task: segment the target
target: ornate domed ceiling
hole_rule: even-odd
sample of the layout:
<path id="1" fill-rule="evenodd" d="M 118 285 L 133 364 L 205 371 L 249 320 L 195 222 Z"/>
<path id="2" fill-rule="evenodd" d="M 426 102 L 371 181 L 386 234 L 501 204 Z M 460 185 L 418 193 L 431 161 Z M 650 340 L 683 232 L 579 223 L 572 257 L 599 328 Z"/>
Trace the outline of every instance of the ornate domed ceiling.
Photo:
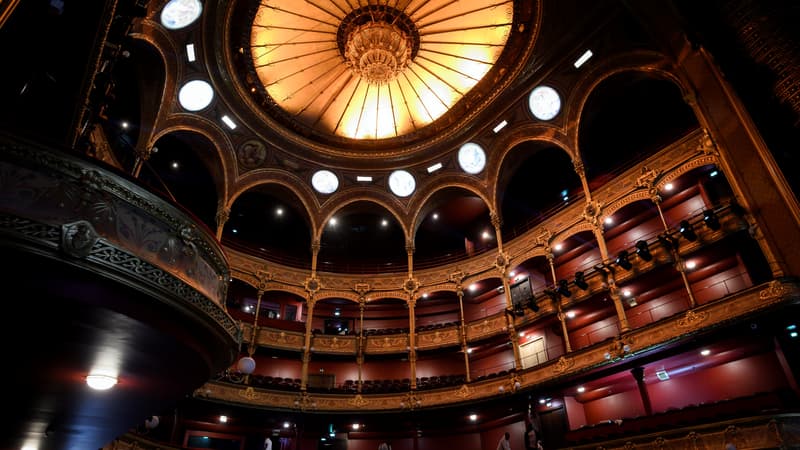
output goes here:
<path id="1" fill-rule="evenodd" d="M 335 156 L 374 157 L 377 153 L 388 158 L 418 154 L 463 132 L 519 74 L 531 53 L 538 28 L 538 2 L 526 2 L 478 0 L 467 2 L 453 2 L 442 0 L 415 0 L 380 2 L 358 2 L 339 0 L 291 2 L 239 0 L 230 10 L 230 21 L 217 25 L 230 31 L 232 64 L 230 77 L 240 81 L 241 94 L 248 99 L 254 112 L 267 127 L 292 142 Z"/>
<path id="2" fill-rule="evenodd" d="M 304 124 L 321 132 L 356 139 L 377 139 L 400 136 L 421 129 L 444 114 L 486 75 L 500 56 L 512 27 L 513 1 L 474 0 L 469 2 L 427 1 L 408 1 L 360 6 L 346 1 L 320 1 L 313 2 L 262 2 L 254 18 L 250 48 L 256 73 L 265 90 L 280 107 Z"/>

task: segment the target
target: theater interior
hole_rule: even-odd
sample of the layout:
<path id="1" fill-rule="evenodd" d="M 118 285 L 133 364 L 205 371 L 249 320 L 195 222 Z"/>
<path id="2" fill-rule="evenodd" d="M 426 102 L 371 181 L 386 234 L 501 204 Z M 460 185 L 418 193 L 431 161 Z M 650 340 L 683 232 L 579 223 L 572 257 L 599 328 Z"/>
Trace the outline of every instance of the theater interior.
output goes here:
<path id="1" fill-rule="evenodd" d="M 800 213 L 797 145 L 800 141 L 800 6 L 790 1 L 729 0 L 642 2 L 623 0 L 217 0 L 0 1 L 0 44 L 4 61 L 0 98 L 0 243 L 4 257 L 4 414 L 0 449 L 198 449 L 271 450 L 374 450 L 385 441 L 394 450 L 494 450 L 506 431 L 513 450 L 536 448 L 530 428 L 544 449 L 743 449 L 800 447 Z"/>

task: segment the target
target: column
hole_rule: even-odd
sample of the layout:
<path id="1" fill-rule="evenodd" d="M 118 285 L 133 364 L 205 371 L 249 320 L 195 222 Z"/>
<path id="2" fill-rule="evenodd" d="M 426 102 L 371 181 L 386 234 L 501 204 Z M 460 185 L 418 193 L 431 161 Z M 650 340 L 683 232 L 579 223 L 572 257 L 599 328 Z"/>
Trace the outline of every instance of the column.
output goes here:
<path id="1" fill-rule="evenodd" d="M 364 296 L 359 296 L 359 334 L 357 340 L 357 365 L 358 369 L 357 392 L 361 394 L 363 381 L 362 374 L 364 358 L 365 340 L 363 332 L 364 315 L 365 305 L 366 302 Z"/>
<path id="2" fill-rule="evenodd" d="M 500 217 L 494 210 L 490 214 L 490 219 L 495 231 L 498 247 L 498 254 L 496 262 L 496 266 L 499 272 L 505 295 L 506 303 L 506 311 L 513 311 L 513 305 L 510 293 L 510 289 L 507 272 L 509 263 L 507 255 L 503 251 L 503 243 L 501 229 L 502 222 Z M 514 356 L 514 368 L 522 369 L 518 335 L 515 328 L 515 314 L 505 314 L 506 321 Z"/>
<path id="3" fill-rule="evenodd" d="M 460 284 L 458 284 L 456 292 L 459 300 L 460 316 L 460 328 L 461 346 L 464 356 L 466 379 L 466 384 L 471 381 L 467 340 L 466 328 L 463 305 L 463 290 Z"/>
<path id="4" fill-rule="evenodd" d="M 248 347 L 248 356 L 252 358 L 254 353 L 258 346 L 257 340 L 258 328 L 258 320 L 260 313 L 260 308 L 262 301 L 264 290 L 259 289 L 257 292 L 257 301 L 255 313 L 250 340 Z M 247 384 L 249 383 L 249 378 L 250 374 L 246 374 L 244 379 L 244 383 Z"/>
<path id="5" fill-rule="evenodd" d="M 411 389 L 416 390 L 416 355 L 415 332 L 415 308 L 416 300 L 411 293 L 409 295 L 408 303 L 409 313 L 409 356 Z"/>
<path id="6" fill-rule="evenodd" d="M 689 309 L 692 309 L 697 305 L 687 276 L 684 262 L 678 249 L 674 246 L 669 249 L 675 261 L 675 268 L 680 274 L 685 287 L 688 293 L 689 305 Z M 659 216 L 665 229 L 665 233 L 670 234 L 669 229 L 664 217 L 663 212 L 660 206 L 661 198 L 657 192 L 654 192 L 651 196 L 651 200 L 655 203 Z"/>
<path id="7" fill-rule="evenodd" d="M 606 279 L 609 289 L 609 295 L 613 302 L 619 323 L 620 332 L 628 332 L 630 328 L 626 313 L 622 302 L 613 272 L 607 270 L 606 275 Z M 609 257 L 602 227 L 597 216 L 593 223 L 593 232 L 598 243 L 599 250 L 603 261 L 608 261 Z"/>
<path id="8" fill-rule="evenodd" d="M 568 330 L 566 324 L 566 317 L 562 310 L 560 294 L 556 293 L 557 294 L 551 297 L 555 304 L 557 311 L 557 317 L 561 325 L 565 346 L 565 352 L 567 353 L 571 352 L 571 343 L 570 345 Z M 550 266 L 554 287 L 557 285 L 557 279 L 554 267 L 554 256 L 549 246 L 546 248 L 546 257 Z"/>
<path id="9" fill-rule="evenodd" d="M 313 317 L 315 302 L 316 301 L 313 297 L 313 294 L 309 293 L 307 300 L 307 306 L 304 348 L 302 358 L 301 381 L 301 391 L 306 391 L 307 387 L 308 368 L 310 359 L 310 353 L 311 341 L 313 330 Z"/>
<path id="10" fill-rule="evenodd" d="M 645 411 L 646 415 L 652 415 L 652 409 L 648 391 L 645 383 L 644 376 L 644 368 L 640 367 L 636 367 L 631 369 L 631 373 L 636 380 L 639 391 Z"/>

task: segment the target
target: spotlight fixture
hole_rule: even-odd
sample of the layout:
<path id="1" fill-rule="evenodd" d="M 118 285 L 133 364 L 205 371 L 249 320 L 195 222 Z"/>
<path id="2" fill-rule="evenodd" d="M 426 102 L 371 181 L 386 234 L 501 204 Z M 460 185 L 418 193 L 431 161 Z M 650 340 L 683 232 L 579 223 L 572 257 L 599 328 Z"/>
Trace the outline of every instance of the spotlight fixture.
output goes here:
<path id="1" fill-rule="evenodd" d="M 549 297 L 555 302 L 559 302 L 560 300 L 560 293 L 551 289 L 545 289 L 544 292 Z"/>
<path id="2" fill-rule="evenodd" d="M 714 210 L 709 210 L 703 211 L 703 218 L 706 225 L 710 229 L 715 231 L 720 229 L 721 225 L 716 214 Z"/>
<path id="3" fill-rule="evenodd" d="M 579 288 L 585 291 L 586 290 L 588 289 L 588 284 L 585 280 L 585 276 L 583 272 L 581 271 L 576 271 L 575 274 L 574 284 Z"/>
<path id="4" fill-rule="evenodd" d="M 558 285 L 557 292 L 563 296 L 566 297 L 570 297 L 571 293 L 568 287 L 568 281 L 564 279 L 560 280 L 559 279 Z"/>
<path id="5" fill-rule="evenodd" d="M 668 250 L 678 249 L 678 243 L 676 239 L 669 234 L 663 234 L 658 236 L 658 240 L 660 244 Z"/>
<path id="6" fill-rule="evenodd" d="M 628 259 L 628 252 L 625 250 L 621 250 L 623 251 L 620 251 L 616 260 L 616 264 L 626 270 L 631 270 L 632 266 L 632 265 Z"/>
<path id="7" fill-rule="evenodd" d="M 679 231 L 683 237 L 689 241 L 695 241 L 697 238 L 697 236 L 693 229 L 693 226 L 686 220 L 680 221 Z"/>
<path id="8" fill-rule="evenodd" d="M 647 242 L 643 240 L 638 240 L 635 245 L 637 255 L 644 261 L 652 261 L 652 256 L 649 249 Z"/>

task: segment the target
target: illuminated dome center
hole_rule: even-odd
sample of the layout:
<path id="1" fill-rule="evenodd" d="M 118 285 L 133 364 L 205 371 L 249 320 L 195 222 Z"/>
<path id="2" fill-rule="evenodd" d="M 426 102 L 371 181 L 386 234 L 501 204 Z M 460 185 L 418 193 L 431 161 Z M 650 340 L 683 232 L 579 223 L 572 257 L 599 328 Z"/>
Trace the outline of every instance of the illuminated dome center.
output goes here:
<path id="1" fill-rule="evenodd" d="M 350 69 L 370 83 L 378 85 L 387 83 L 395 79 L 409 64 L 411 57 L 412 43 L 411 38 L 396 25 L 382 21 L 370 22 L 359 26 L 349 33 L 347 37 L 345 56 Z"/>

